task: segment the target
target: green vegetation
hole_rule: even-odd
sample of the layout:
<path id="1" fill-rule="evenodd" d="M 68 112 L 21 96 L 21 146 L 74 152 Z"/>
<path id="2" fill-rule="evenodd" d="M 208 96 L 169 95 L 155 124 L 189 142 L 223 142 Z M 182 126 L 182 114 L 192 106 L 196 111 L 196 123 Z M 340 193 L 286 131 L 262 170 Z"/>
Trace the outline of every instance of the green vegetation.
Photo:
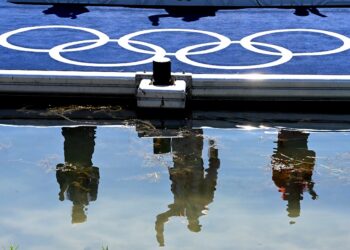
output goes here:
<path id="1" fill-rule="evenodd" d="M 14 245 L 10 245 L 8 249 L 4 247 L 3 246 L 2 250 L 19 250 L 19 247 Z M 105 246 L 102 246 L 102 250 L 108 250 L 108 246 L 104 247 Z"/>
<path id="2" fill-rule="evenodd" d="M 10 245 L 8 249 L 3 247 L 2 249 L 5 250 L 19 250 L 19 247 L 18 246 Z M 108 250 L 108 246 L 104 247 L 105 246 L 102 246 L 102 250 Z"/>
<path id="3" fill-rule="evenodd" d="M 19 248 L 19 247 L 14 245 L 10 245 L 8 249 L 3 247 L 2 249 L 5 250 L 18 250 Z"/>

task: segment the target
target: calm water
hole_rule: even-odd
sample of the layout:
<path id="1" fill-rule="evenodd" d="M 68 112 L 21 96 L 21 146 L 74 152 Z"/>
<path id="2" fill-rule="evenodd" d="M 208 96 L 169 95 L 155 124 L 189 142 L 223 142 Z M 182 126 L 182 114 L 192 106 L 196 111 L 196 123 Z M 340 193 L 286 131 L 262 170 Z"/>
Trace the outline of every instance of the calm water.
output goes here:
<path id="1" fill-rule="evenodd" d="M 0 130 L 0 191 L 1 199 L 0 214 L 0 248 L 18 244 L 20 250 L 76 249 L 93 250 L 108 246 L 108 250 L 119 249 L 155 249 L 162 245 L 164 249 L 347 249 L 350 244 L 350 195 L 350 132 L 306 132 L 267 128 L 263 129 L 210 129 L 206 128 L 189 130 L 147 131 L 141 127 L 128 126 L 110 127 L 24 127 L 2 126 Z"/>

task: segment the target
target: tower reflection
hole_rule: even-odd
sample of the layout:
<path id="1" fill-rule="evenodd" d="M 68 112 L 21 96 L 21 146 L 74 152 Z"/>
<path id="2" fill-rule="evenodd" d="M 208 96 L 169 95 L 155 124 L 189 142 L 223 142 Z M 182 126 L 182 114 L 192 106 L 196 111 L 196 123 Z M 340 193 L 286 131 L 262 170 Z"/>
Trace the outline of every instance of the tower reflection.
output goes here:
<path id="1" fill-rule="evenodd" d="M 64 151 L 65 163 L 56 165 L 56 175 L 57 181 L 60 187 L 59 200 L 69 200 L 73 202 L 72 213 L 72 223 L 81 223 L 86 221 L 87 217 L 85 212 L 90 201 L 95 201 L 97 197 L 99 181 L 99 171 L 98 167 L 93 166 L 92 160 L 92 156 L 94 152 L 95 140 L 95 133 L 96 127 L 78 127 L 74 128 L 62 128 L 62 134 L 64 137 Z"/>
<path id="2" fill-rule="evenodd" d="M 181 138 L 162 139 L 160 138 L 154 140 L 154 153 L 163 153 L 172 150 L 174 167 L 169 168 L 170 181 L 172 181 L 171 190 L 174 196 L 174 202 L 168 206 L 169 210 L 158 215 L 155 223 L 156 237 L 160 246 L 164 246 L 164 225 L 171 217 L 178 216 L 183 216 L 187 218 L 188 224 L 188 229 L 193 232 L 197 232 L 201 231 L 201 226 L 199 221 L 199 217 L 207 213 L 208 205 L 213 201 L 216 188 L 218 172 L 220 161 L 218 157 L 218 150 L 213 140 L 209 140 L 209 167 L 205 170 L 202 157 L 203 143 L 203 131 L 199 129 L 185 132 Z"/>
<path id="3" fill-rule="evenodd" d="M 272 156 L 272 179 L 280 192 L 282 193 L 282 199 L 288 201 L 287 208 L 288 216 L 292 218 L 300 216 L 301 207 L 300 202 L 303 198 L 303 193 L 307 192 L 311 195 L 312 199 L 316 199 L 317 195 L 314 189 L 314 183 L 312 180 L 312 176 L 315 164 L 315 152 L 308 149 L 307 141 L 310 134 L 297 131 L 293 131 L 281 130 L 278 135 L 277 148 Z"/>

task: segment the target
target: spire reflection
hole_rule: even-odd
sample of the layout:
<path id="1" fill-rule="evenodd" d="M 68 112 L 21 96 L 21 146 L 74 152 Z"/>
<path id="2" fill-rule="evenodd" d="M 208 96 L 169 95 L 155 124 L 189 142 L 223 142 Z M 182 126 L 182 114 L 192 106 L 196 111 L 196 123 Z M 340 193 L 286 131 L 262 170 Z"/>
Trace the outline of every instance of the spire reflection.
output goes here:
<path id="1" fill-rule="evenodd" d="M 209 140 L 209 167 L 205 170 L 202 157 L 203 143 L 203 133 L 200 129 L 185 132 L 181 138 L 160 138 L 154 139 L 154 153 L 163 153 L 172 151 L 173 157 L 173 167 L 169 169 L 170 180 L 172 181 L 171 190 L 174 196 L 174 202 L 168 205 L 169 210 L 158 215 L 155 223 L 156 237 L 160 246 L 165 246 L 164 235 L 164 225 L 171 217 L 178 216 L 186 217 L 188 222 L 187 226 L 190 231 L 195 232 L 201 231 L 201 226 L 199 220 L 200 216 L 207 214 L 209 204 L 213 202 L 217 182 L 218 170 L 220 165 L 220 161 L 218 157 L 218 150 L 213 140 Z"/>
<path id="2" fill-rule="evenodd" d="M 307 192 L 311 195 L 312 199 L 316 199 L 317 195 L 314 189 L 314 183 L 312 180 L 312 176 L 315 164 L 316 155 L 314 151 L 308 149 L 307 141 L 308 141 L 309 134 L 298 131 L 281 130 L 278 135 L 277 148 L 272 156 L 272 179 L 280 192 L 282 193 L 282 199 L 288 201 L 287 208 L 288 216 L 291 218 L 295 218 L 300 216 L 301 209 L 300 202 L 303 198 L 303 193 Z"/>
<path id="3" fill-rule="evenodd" d="M 64 137 L 64 151 L 65 163 L 56 165 L 56 175 L 57 181 L 60 187 L 59 200 L 69 200 L 73 202 L 72 213 L 72 223 L 82 223 L 86 221 L 87 217 L 85 212 L 90 201 L 95 201 L 97 197 L 99 181 L 99 171 L 98 167 L 93 166 L 92 160 L 92 156 L 94 152 L 95 141 L 95 133 L 96 127 L 78 127 L 74 128 L 62 128 L 62 134 Z"/>

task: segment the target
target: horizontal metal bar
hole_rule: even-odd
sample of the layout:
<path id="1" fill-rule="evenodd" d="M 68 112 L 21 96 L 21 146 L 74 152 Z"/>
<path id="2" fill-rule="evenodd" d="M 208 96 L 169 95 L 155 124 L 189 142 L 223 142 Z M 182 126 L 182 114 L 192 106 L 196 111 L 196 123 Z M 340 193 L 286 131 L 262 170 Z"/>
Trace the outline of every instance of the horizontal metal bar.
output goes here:
<path id="1" fill-rule="evenodd" d="M 276 74 L 272 75 L 256 74 L 244 74 L 234 75 L 174 73 L 175 77 L 189 81 L 189 93 L 193 99 L 217 98 L 232 99 L 241 99 L 264 98 L 274 100 L 278 100 L 275 98 L 304 99 L 350 100 L 350 75 L 292 75 Z M 140 77 L 151 77 L 152 73 L 148 72 L 144 73 L 126 72 L 96 72 L 74 71 L 35 71 L 13 70 L 0 70 L 0 93 L 13 93 L 22 94 L 31 93 L 74 94 L 81 95 L 88 94 L 105 95 L 103 94 L 114 95 L 131 96 L 134 98 L 139 83 Z"/>

